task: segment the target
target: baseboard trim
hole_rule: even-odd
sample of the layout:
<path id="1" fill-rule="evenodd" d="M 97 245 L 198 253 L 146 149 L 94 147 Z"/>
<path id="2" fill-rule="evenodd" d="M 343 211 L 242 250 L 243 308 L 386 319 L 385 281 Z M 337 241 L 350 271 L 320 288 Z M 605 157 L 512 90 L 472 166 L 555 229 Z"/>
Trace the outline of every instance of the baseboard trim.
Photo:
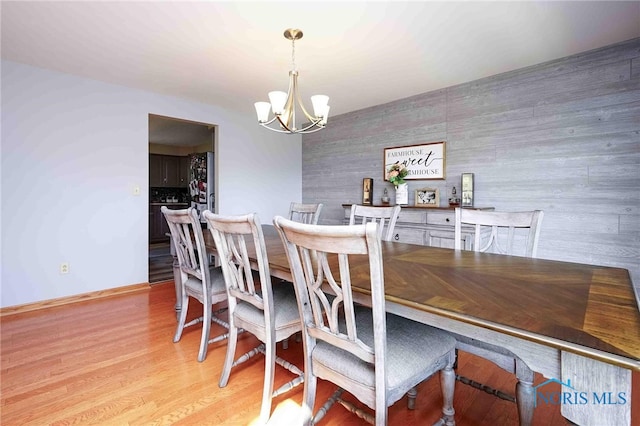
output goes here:
<path id="1" fill-rule="evenodd" d="M 0 308 L 0 317 L 44 309 L 59 306 L 86 301 L 130 293 L 147 290 L 151 287 L 149 283 L 140 283 L 111 289 L 103 290 L 76 295 L 19 305 L 2 308 Z"/>
<path id="2" fill-rule="evenodd" d="M 150 283 L 148 284 L 151 286 L 159 285 L 163 284 L 167 284 L 171 283 L 172 284 L 174 283 L 174 279 L 172 278 L 169 279 Z"/>

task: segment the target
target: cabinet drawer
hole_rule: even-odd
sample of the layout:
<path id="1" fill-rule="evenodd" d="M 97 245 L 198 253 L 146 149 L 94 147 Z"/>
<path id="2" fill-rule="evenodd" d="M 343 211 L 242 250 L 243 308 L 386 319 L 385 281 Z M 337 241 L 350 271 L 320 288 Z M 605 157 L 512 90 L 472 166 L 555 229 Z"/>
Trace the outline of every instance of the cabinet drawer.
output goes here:
<path id="1" fill-rule="evenodd" d="M 426 223 L 432 225 L 447 225 L 453 227 L 455 223 L 455 211 L 428 211 L 427 214 Z"/>
<path id="2" fill-rule="evenodd" d="M 426 223 L 427 212 L 414 209 L 405 209 L 401 209 L 397 222 L 406 223 L 411 223 L 422 224 Z"/>
<path id="3" fill-rule="evenodd" d="M 394 230 L 392 241 L 406 243 L 410 244 L 425 245 L 425 230 L 418 228 L 408 228 L 396 226 Z"/>
<path id="4" fill-rule="evenodd" d="M 455 245 L 454 241 L 455 239 L 455 233 L 453 229 L 449 230 L 440 230 L 428 229 L 426 235 L 426 245 L 436 247 L 454 249 Z M 466 247 L 464 242 L 467 234 L 464 234 L 462 238 L 462 247 Z"/>

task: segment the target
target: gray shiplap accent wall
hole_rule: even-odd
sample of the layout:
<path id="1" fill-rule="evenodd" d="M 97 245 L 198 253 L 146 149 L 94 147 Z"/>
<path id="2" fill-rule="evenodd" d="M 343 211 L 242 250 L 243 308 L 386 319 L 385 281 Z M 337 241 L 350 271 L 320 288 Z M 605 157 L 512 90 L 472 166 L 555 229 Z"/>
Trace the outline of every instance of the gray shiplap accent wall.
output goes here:
<path id="1" fill-rule="evenodd" d="M 410 201 L 413 205 L 413 190 L 422 187 L 437 187 L 445 204 L 453 186 L 460 190 L 460 173 L 474 172 L 476 204 L 506 211 L 541 209 L 545 211 L 538 254 L 542 258 L 629 268 L 637 293 L 640 289 L 640 38 L 553 61 L 330 118 L 327 130 L 303 136 L 303 201 L 325 203 L 320 223 L 342 223 L 342 203 L 362 201 L 362 177 L 374 177 L 374 202 L 379 203 L 384 188 L 388 188 L 393 201 L 393 186 L 383 180 L 383 148 L 446 140 L 446 180 L 409 181 Z"/>

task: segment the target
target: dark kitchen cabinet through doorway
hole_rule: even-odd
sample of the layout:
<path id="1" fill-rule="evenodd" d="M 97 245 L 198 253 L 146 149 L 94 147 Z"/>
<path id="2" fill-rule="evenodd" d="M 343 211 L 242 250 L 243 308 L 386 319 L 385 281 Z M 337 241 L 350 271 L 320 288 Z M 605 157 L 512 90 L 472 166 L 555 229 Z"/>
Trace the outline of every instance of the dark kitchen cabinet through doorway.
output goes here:
<path id="1" fill-rule="evenodd" d="M 169 242 L 170 238 L 168 235 L 170 231 L 168 224 L 161 211 L 161 207 L 164 205 L 171 209 L 186 209 L 189 205 L 186 203 L 173 203 L 169 204 L 155 204 L 149 206 L 149 243 Z"/>
<path id="2" fill-rule="evenodd" d="M 177 187 L 186 188 L 188 184 L 189 161 L 187 156 L 178 156 L 155 154 L 149 154 L 149 186 L 154 187 L 177 188 Z"/>

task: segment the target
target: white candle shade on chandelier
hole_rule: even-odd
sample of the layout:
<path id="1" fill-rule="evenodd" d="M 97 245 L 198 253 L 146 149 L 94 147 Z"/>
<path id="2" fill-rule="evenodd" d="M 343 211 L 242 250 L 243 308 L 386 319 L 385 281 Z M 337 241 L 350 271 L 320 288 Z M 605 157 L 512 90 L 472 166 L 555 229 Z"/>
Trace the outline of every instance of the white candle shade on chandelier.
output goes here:
<path id="1" fill-rule="evenodd" d="M 324 95 L 315 95 L 311 97 L 314 115 L 309 114 L 301 100 L 298 90 L 298 73 L 295 62 L 295 41 L 301 39 L 303 35 L 302 31 L 298 29 L 286 29 L 283 36 L 292 42 L 292 68 L 289 74 L 289 87 L 287 92 L 279 91 L 273 91 L 268 94 L 270 102 L 256 102 L 255 106 L 259 124 L 270 130 L 290 134 L 315 132 L 324 128 L 326 124 L 330 108 L 328 104 L 329 97 Z M 305 122 L 302 128 L 298 127 L 296 112 L 298 108 L 309 122 Z M 270 109 L 273 113 L 273 117 L 269 118 Z"/>

